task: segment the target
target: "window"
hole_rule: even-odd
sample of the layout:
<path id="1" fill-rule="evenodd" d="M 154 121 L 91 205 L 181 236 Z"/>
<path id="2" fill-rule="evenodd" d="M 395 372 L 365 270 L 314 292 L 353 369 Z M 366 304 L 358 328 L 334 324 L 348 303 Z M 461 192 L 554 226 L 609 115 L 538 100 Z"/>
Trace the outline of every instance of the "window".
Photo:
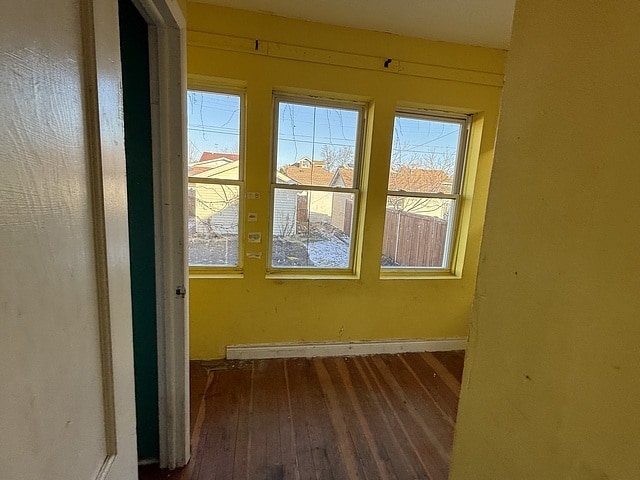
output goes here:
<path id="1" fill-rule="evenodd" d="M 272 165 L 272 201 L 270 263 L 271 269 L 314 269 L 352 271 L 354 266 L 354 240 L 358 209 L 364 117 L 364 104 L 315 98 L 276 96 L 274 111 L 274 149 Z"/>
<path id="2" fill-rule="evenodd" d="M 243 98 L 241 94 L 189 90 L 188 95 L 188 225 L 189 266 L 240 267 L 241 252 L 240 233 L 241 203 L 244 173 L 242 128 Z"/>
<path id="3" fill-rule="evenodd" d="M 386 207 L 382 259 L 381 263 L 383 270 L 406 269 L 417 269 L 437 271 L 450 271 L 458 216 L 460 208 L 461 188 L 469 120 L 468 116 L 430 114 L 416 111 L 403 111 L 397 113 L 395 118 Z"/>

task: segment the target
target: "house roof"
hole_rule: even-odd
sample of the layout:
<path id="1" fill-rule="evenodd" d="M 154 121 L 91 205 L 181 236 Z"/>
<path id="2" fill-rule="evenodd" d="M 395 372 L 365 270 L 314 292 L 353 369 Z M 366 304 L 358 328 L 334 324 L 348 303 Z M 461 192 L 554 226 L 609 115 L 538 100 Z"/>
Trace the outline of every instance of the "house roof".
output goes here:
<path id="1" fill-rule="evenodd" d="M 189 176 L 192 177 L 211 178 L 232 179 L 238 179 L 239 164 L 236 162 L 231 163 L 227 163 L 213 167 L 206 168 L 198 170 L 197 166 L 189 171 Z"/>
<path id="2" fill-rule="evenodd" d="M 231 162 L 239 160 L 239 154 L 235 153 L 231 153 L 217 152 L 214 153 L 206 151 L 202 153 L 202 154 L 198 162 L 204 162 L 212 160 L 226 160 Z"/>
<path id="3" fill-rule="evenodd" d="M 193 164 L 189 164 L 189 174 L 193 176 L 194 175 L 200 174 L 216 168 L 224 165 L 228 165 L 230 162 L 223 161 L 219 160 L 210 160 L 212 161 L 207 161 L 200 163 L 200 162 Z"/>
<path id="4" fill-rule="evenodd" d="M 283 173 L 278 171 L 277 173 L 276 171 L 276 179 L 277 183 L 296 184 L 297 184 L 297 182 L 288 177 Z"/>
<path id="5" fill-rule="evenodd" d="M 324 168 L 325 162 L 315 162 L 314 160 L 310 167 L 300 167 L 295 164 L 284 167 L 281 170 L 282 173 L 293 180 L 297 183 L 303 185 L 328 186 L 335 175 Z"/>
<path id="6" fill-rule="evenodd" d="M 452 180 L 450 176 L 442 170 L 418 169 L 413 169 L 406 167 L 401 167 L 399 171 L 390 171 L 388 189 L 394 191 L 401 191 L 427 193 L 450 193 Z M 330 183 L 332 185 L 336 185 L 339 177 L 341 177 L 344 184 L 347 188 L 353 187 L 353 169 L 346 167 L 339 167 Z"/>
<path id="7" fill-rule="evenodd" d="M 354 173 L 352 168 L 344 167 L 339 167 L 336 172 L 333 179 L 332 178 L 331 184 L 334 186 L 339 176 L 341 177 L 345 187 L 348 188 L 353 188 L 353 173 Z"/>
<path id="8" fill-rule="evenodd" d="M 212 177 L 222 172 L 230 169 L 239 167 L 239 154 L 221 153 L 203 152 L 200 158 L 197 162 L 189 164 L 188 169 L 189 176 Z"/>
<path id="9" fill-rule="evenodd" d="M 390 172 L 388 190 L 397 191 L 417 192 L 426 193 L 450 193 L 452 180 L 450 176 L 443 170 L 413 169 L 403 166 L 399 170 Z"/>

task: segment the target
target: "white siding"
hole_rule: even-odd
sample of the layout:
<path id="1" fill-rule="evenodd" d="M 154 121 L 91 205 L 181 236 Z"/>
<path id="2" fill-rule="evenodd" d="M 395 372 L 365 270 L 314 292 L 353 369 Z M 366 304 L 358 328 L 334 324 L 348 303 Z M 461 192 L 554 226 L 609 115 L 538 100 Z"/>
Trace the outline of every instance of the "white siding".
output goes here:
<path id="1" fill-rule="evenodd" d="M 279 189 L 275 191 L 274 201 L 273 222 L 273 236 L 288 236 L 295 235 L 296 231 L 297 215 L 297 205 L 298 191 L 292 190 Z"/>

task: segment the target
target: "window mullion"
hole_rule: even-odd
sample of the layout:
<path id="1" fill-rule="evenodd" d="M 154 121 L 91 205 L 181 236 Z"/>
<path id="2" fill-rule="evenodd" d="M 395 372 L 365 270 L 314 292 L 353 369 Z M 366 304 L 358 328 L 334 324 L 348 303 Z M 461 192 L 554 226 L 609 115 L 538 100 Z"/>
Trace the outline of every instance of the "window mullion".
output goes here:
<path id="1" fill-rule="evenodd" d="M 412 192 L 398 191 L 388 191 L 387 195 L 397 197 L 425 198 L 444 199 L 449 199 L 456 200 L 460 198 L 460 194 L 433 193 Z"/>
<path id="2" fill-rule="evenodd" d="M 209 178 L 203 177 L 188 177 L 188 183 L 197 183 L 217 185 L 226 185 L 243 186 L 244 182 L 242 180 L 228 179 Z"/>
<path id="3" fill-rule="evenodd" d="M 286 184 L 285 184 L 272 184 L 272 187 L 277 189 L 300 190 L 310 191 L 329 192 L 341 193 L 358 194 L 359 189 L 354 188 L 332 187 L 328 187 L 313 185 Z"/>

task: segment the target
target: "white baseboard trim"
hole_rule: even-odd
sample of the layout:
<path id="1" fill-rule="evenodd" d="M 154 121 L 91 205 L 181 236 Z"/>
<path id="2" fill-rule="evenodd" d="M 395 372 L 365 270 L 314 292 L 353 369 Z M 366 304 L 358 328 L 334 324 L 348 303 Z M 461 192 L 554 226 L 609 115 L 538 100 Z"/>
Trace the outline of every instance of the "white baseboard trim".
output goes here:
<path id="1" fill-rule="evenodd" d="M 462 350 L 466 348 L 467 337 L 450 338 L 426 340 L 390 340 L 347 342 L 306 343 L 283 343 L 261 344 L 228 345 L 226 349 L 227 359 L 236 360 L 279 358 L 349 356 L 419 352 Z"/>

